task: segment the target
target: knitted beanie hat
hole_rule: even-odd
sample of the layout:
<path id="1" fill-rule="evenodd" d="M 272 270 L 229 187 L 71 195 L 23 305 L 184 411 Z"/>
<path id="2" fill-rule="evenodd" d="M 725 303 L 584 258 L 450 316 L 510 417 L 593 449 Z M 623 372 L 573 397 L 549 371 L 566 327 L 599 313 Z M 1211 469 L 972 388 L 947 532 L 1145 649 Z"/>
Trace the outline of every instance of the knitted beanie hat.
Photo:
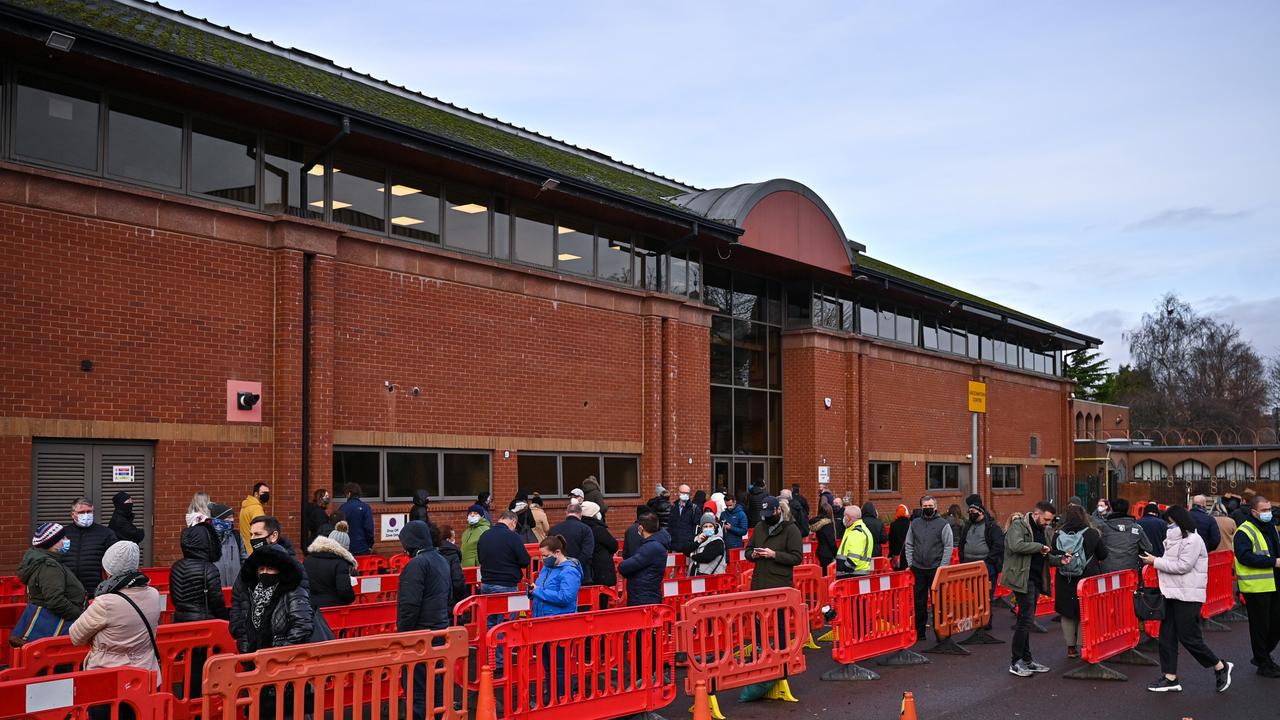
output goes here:
<path id="1" fill-rule="evenodd" d="M 66 533 L 64 525 L 54 522 L 45 522 L 36 527 L 31 540 L 32 546 L 37 548 L 48 549 L 61 542 Z"/>
<path id="2" fill-rule="evenodd" d="M 340 545 L 345 549 L 350 549 L 350 537 L 348 532 L 349 526 L 346 521 L 338 521 L 335 525 L 335 529 L 330 532 L 328 536 L 330 540 L 332 540 Z"/>
<path id="3" fill-rule="evenodd" d="M 140 560 L 140 552 L 138 544 L 128 541 L 118 541 L 109 547 L 103 556 L 102 564 L 105 571 L 111 576 L 138 571 Z"/>

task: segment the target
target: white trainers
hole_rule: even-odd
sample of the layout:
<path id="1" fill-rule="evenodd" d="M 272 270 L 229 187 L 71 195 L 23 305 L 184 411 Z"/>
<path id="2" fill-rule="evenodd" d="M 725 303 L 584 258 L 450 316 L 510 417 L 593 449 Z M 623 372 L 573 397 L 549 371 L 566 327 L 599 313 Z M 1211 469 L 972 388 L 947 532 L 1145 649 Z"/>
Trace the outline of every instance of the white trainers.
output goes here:
<path id="1" fill-rule="evenodd" d="M 1018 660 L 1012 664 L 1009 668 L 1010 673 L 1020 677 L 1030 677 L 1033 673 L 1022 660 Z"/>

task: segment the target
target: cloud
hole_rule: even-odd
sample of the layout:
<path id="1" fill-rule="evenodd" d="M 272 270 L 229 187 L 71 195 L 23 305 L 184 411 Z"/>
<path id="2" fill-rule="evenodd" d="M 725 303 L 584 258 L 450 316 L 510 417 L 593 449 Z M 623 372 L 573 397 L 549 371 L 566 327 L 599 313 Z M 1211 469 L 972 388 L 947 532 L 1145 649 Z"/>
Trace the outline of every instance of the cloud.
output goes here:
<path id="1" fill-rule="evenodd" d="M 1221 212 L 1205 206 L 1197 206 L 1185 208 L 1170 208 L 1125 227 L 1126 232 L 1139 232 L 1199 224 L 1232 222 L 1246 218 L 1251 214 L 1249 211 Z"/>
<path id="2" fill-rule="evenodd" d="M 1251 342 L 1259 353 L 1265 356 L 1280 356 L 1280 297 L 1238 301 L 1233 296 L 1216 297 L 1217 303 L 1205 302 L 1212 305 L 1207 313 L 1219 321 L 1227 321 L 1235 324 L 1240 330 L 1243 337 Z"/>

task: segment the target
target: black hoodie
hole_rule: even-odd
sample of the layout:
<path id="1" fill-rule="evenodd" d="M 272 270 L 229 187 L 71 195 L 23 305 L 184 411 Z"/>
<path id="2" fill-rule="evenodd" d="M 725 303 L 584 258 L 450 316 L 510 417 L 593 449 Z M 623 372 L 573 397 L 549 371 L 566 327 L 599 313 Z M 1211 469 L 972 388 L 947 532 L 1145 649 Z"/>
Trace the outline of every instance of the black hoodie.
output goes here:
<path id="1" fill-rule="evenodd" d="M 128 493 L 122 491 L 116 493 L 112 499 L 114 510 L 112 517 L 108 525 L 109 529 L 115 533 L 119 540 L 127 540 L 141 545 L 145 536 L 145 530 L 138 528 L 134 525 L 134 509 Z"/>
<path id="2" fill-rule="evenodd" d="M 879 519 L 877 510 L 873 502 L 867 502 L 862 507 L 862 520 L 870 532 L 873 540 L 872 557 L 880 557 L 882 544 L 887 541 L 887 533 L 883 521 Z M 840 538 L 836 538 L 839 544 Z"/>
<path id="3" fill-rule="evenodd" d="M 442 630 L 450 625 L 452 607 L 451 603 L 452 581 L 449 563 L 434 547 L 427 523 L 420 521 L 411 521 L 405 525 L 399 536 L 402 547 L 412 558 L 401 572 L 397 600 L 397 632 L 407 632 L 417 630 Z"/>

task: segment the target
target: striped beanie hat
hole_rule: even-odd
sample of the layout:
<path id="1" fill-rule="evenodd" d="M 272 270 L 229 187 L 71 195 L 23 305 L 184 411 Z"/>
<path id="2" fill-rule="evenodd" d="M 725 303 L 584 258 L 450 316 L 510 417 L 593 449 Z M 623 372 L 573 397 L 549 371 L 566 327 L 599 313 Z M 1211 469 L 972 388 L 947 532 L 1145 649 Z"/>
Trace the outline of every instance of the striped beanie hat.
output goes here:
<path id="1" fill-rule="evenodd" d="M 46 549 L 51 548 L 62 540 L 66 532 L 64 526 L 55 522 L 45 522 L 37 526 L 31 540 L 32 546 L 37 548 Z"/>

